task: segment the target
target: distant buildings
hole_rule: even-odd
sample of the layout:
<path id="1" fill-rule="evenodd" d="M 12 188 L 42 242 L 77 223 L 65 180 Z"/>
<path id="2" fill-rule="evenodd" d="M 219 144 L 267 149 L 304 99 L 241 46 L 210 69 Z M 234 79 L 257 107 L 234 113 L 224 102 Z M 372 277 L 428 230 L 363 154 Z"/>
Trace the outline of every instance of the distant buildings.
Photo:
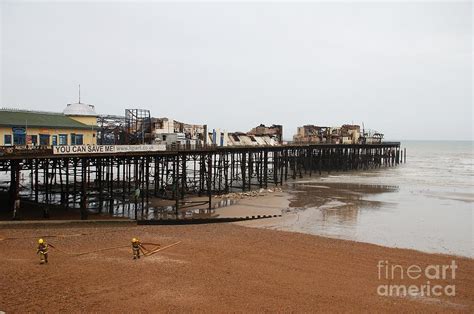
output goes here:
<path id="1" fill-rule="evenodd" d="M 0 109 L 0 146 L 49 145 L 118 144 L 164 144 L 169 146 L 178 145 L 191 148 L 208 145 L 223 147 L 230 146 L 274 146 L 283 144 L 283 126 L 274 124 L 270 126 L 261 124 L 246 132 L 228 132 L 224 130 L 216 129 L 208 130 L 208 125 L 190 124 L 167 118 L 153 118 L 148 109 L 125 109 L 125 116 L 97 115 L 94 106 L 78 102 L 73 104 L 68 104 L 62 113 L 55 113 L 8 109 Z M 360 125 L 345 124 L 339 127 L 305 125 L 297 128 L 297 132 L 293 137 L 293 144 L 317 144 L 321 143 L 340 144 L 367 144 L 382 143 L 383 134 L 369 130 L 361 130 Z"/>
<path id="2" fill-rule="evenodd" d="M 274 125 L 267 127 L 263 124 L 256 127 L 246 133 L 242 132 L 228 132 L 224 130 L 214 129 L 208 133 L 207 129 L 207 125 L 203 125 L 187 124 L 166 118 L 156 119 L 152 118 L 153 132 L 155 135 L 155 142 L 170 145 L 177 144 L 194 146 L 195 145 L 213 145 L 222 147 L 235 146 L 280 145 L 282 142 L 282 125 Z"/>
<path id="3" fill-rule="evenodd" d="M 262 124 L 249 131 L 248 133 L 249 135 L 260 136 L 268 136 L 278 143 L 282 143 L 283 139 L 283 126 L 281 125 L 277 125 L 273 124 L 272 126 L 268 127 L 267 127 L 263 124 Z"/>
<path id="4" fill-rule="evenodd" d="M 152 133 L 154 137 L 154 143 L 161 143 L 170 145 L 176 143 L 193 145 L 200 144 L 204 143 L 205 138 L 205 134 L 207 127 L 204 125 L 188 124 L 167 118 L 152 118 Z"/>
<path id="5" fill-rule="evenodd" d="M 269 146 L 282 145 L 278 137 L 270 135 L 257 135 L 235 132 L 228 134 L 228 142 L 227 146 Z"/>
<path id="6" fill-rule="evenodd" d="M 229 133 L 225 131 L 222 132 L 218 129 L 208 134 L 208 142 L 217 146 L 273 146 L 282 144 L 282 131 L 283 129 L 281 125 L 274 125 L 267 127 L 262 124 L 245 133 L 243 132 L 233 132 Z"/>
<path id="7" fill-rule="evenodd" d="M 326 143 L 335 144 L 361 144 L 368 143 L 366 144 L 381 143 L 383 138 L 383 134 L 373 131 L 364 131 L 361 133 L 360 125 L 353 125 L 345 124 L 340 127 L 333 127 L 310 125 L 306 125 L 297 128 L 297 132 L 293 137 L 293 143 L 310 144 Z"/>
<path id="8" fill-rule="evenodd" d="M 97 115 L 95 111 L 94 106 L 81 103 L 68 104 L 63 113 L 55 113 L 10 109 L 0 109 L 0 146 L 5 146 L 16 145 L 20 146 L 29 145 L 35 146 L 40 145 L 70 145 L 97 144 L 97 138 L 96 134 L 97 126 Z"/>
<path id="9" fill-rule="evenodd" d="M 360 139 L 360 143 L 365 144 L 378 144 L 382 142 L 384 135 L 384 134 L 371 130 L 367 130 L 369 131 L 364 132 Z"/>
<path id="10" fill-rule="evenodd" d="M 306 125 L 297 128 L 297 133 L 293 137 L 293 142 L 298 143 L 314 144 L 327 142 L 330 131 L 330 127 L 324 127 L 312 125 Z"/>

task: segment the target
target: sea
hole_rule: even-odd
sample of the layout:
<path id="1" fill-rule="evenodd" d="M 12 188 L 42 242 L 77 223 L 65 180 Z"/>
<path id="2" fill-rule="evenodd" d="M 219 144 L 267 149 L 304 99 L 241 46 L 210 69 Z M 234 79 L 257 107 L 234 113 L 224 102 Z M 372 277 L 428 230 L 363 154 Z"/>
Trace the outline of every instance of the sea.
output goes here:
<path id="1" fill-rule="evenodd" d="M 284 220 L 272 228 L 376 244 L 390 247 L 407 248 L 427 252 L 463 256 L 473 258 L 474 192 L 473 141 L 403 141 L 401 147 L 407 150 L 407 162 L 395 167 L 381 168 L 366 171 L 338 172 L 298 179 L 288 183 L 290 198 L 289 216 L 294 218 Z"/>

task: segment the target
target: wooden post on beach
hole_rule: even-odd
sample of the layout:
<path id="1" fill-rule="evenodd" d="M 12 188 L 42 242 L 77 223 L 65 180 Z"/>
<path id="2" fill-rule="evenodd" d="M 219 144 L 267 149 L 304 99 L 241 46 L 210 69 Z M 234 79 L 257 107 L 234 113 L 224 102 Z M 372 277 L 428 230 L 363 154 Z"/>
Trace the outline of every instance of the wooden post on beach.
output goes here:
<path id="1" fill-rule="evenodd" d="M 231 178 L 229 181 L 229 167 L 234 168 L 230 165 L 229 160 L 229 153 L 225 152 L 227 153 L 224 153 L 224 160 L 223 164 L 224 168 L 224 190 L 226 194 L 229 193 L 230 189 L 229 183 L 230 184 L 231 182 Z"/>
<path id="2" fill-rule="evenodd" d="M 252 180 L 253 170 L 253 163 L 254 165 L 253 158 L 253 153 L 251 152 L 249 152 L 248 164 L 247 169 L 248 167 L 248 186 L 249 192 L 251 189 Z"/>
<path id="3" fill-rule="evenodd" d="M 173 194 L 175 201 L 175 211 L 176 219 L 178 219 L 179 211 L 179 199 L 178 187 L 179 173 L 178 175 L 179 168 L 178 170 L 179 157 L 180 156 L 176 155 L 173 161 Z"/>
<path id="4" fill-rule="evenodd" d="M 156 155 L 153 159 L 153 160 L 154 169 L 153 167 L 154 172 L 153 181 L 154 187 L 153 185 L 154 190 L 153 194 L 156 198 L 158 195 L 159 177 L 159 167 L 158 158 Z"/>
<path id="5" fill-rule="evenodd" d="M 131 176 L 132 169 L 131 171 L 132 165 L 132 160 L 134 159 L 128 158 L 127 159 L 127 183 L 128 181 L 127 188 L 127 194 L 129 198 L 128 206 L 128 210 L 130 211 L 131 205 L 130 198 L 132 198 L 131 192 L 132 190 L 132 174 Z"/>
<path id="6" fill-rule="evenodd" d="M 263 177 L 265 188 L 268 188 L 268 151 L 266 150 L 264 151 L 263 164 L 264 162 L 263 171 Z"/>
<path id="7" fill-rule="evenodd" d="M 65 158 L 64 160 L 65 174 L 65 201 L 64 206 L 67 208 L 69 208 L 69 158 Z"/>
<path id="8" fill-rule="evenodd" d="M 31 159 L 28 161 L 28 165 L 30 172 L 30 176 L 29 174 L 30 180 L 30 195 L 31 197 L 34 191 L 34 179 L 33 181 L 34 173 L 34 161 L 35 160 Z"/>
<path id="9" fill-rule="evenodd" d="M 39 201 L 39 162 L 41 162 L 37 159 L 35 159 L 34 166 L 35 168 L 34 173 L 34 177 L 35 185 L 34 183 L 35 189 L 35 202 L 38 203 Z"/>
<path id="10" fill-rule="evenodd" d="M 122 158 L 121 162 L 122 164 L 122 185 L 121 183 L 122 189 L 122 212 L 125 212 L 126 194 L 126 165 L 127 161 L 126 158 Z"/>
<path id="11" fill-rule="evenodd" d="M 99 200 L 98 209 L 99 213 L 102 213 L 103 207 L 103 198 L 102 173 L 102 157 L 101 159 L 100 157 L 96 159 L 96 171 L 97 177 L 96 179 L 98 187 L 99 196 Z"/>
<path id="12" fill-rule="evenodd" d="M 272 151 L 271 153 L 272 157 L 272 161 L 273 177 L 273 181 L 275 186 L 278 185 L 278 169 L 277 171 L 278 165 L 277 153 L 276 151 Z"/>
<path id="13" fill-rule="evenodd" d="M 148 156 L 146 156 L 144 162 L 145 160 L 145 175 L 144 173 L 145 179 L 145 200 L 146 214 L 148 218 L 149 206 L 149 199 L 150 179 L 150 160 Z"/>
<path id="14" fill-rule="evenodd" d="M 211 211 L 212 207 L 212 194 L 211 187 L 212 181 L 211 183 L 212 177 L 212 154 L 208 154 L 208 165 L 207 169 L 208 173 L 207 178 L 207 183 L 208 201 L 208 208 L 209 212 Z"/>
<path id="15" fill-rule="evenodd" d="M 186 188 L 186 178 L 187 174 L 186 165 L 186 156 L 184 153 L 181 157 L 182 160 L 181 161 L 182 165 L 181 168 L 181 199 L 183 200 L 185 196 Z"/>
<path id="16" fill-rule="evenodd" d="M 120 170 L 120 166 L 122 162 L 120 158 L 117 158 L 116 168 L 117 176 L 117 182 L 116 186 L 117 190 L 120 190 L 121 186 L 121 178 L 123 182 L 123 178 L 120 177 L 121 172 Z M 121 207 L 120 206 L 120 202 L 118 198 L 117 199 L 117 208 Z M 123 208 L 122 210 L 122 215 L 123 213 Z"/>
<path id="17" fill-rule="evenodd" d="M 241 155 L 241 173 L 242 187 L 242 191 L 245 191 L 246 173 L 246 152 L 242 152 Z"/>
<path id="18" fill-rule="evenodd" d="M 81 199 L 80 212 L 81 220 L 85 220 L 88 218 L 87 209 L 87 197 L 86 193 L 87 193 L 86 185 L 87 173 L 86 174 L 87 168 L 86 161 L 89 159 L 85 158 L 82 158 L 81 161 L 82 170 L 81 173 L 82 173 L 81 178 L 82 183 L 81 186 Z"/>
<path id="19" fill-rule="evenodd" d="M 293 180 L 296 179 L 297 167 L 297 154 L 296 150 L 293 150 L 292 153 L 292 178 Z"/>
<path id="20" fill-rule="evenodd" d="M 332 149 L 330 149 L 326 151 L 326 157 L 328 160 L 327 164 L 327 168 L 328 174 L 330 174 L 332 165 L 333 154 L 332 153 Z"/>
<path id="21" fill-rule="evenodd" d="M 77 191 L 77 158 L 74 158 L 73 161 L 73 192 L 72 190 L 73 200 L 72 198 L 73 206 L 71 207 L 75 208 L 76 203 Z"/>
<path id="22" fill-rule="evenodd" d="M 44 161 L 44 175 L 45 195 L 45 205 L 43 211 L 43 217 L 45 218 L 49 218 L 49 195 L 50 191 L 49 182 L 49 161 L 50 160 L 46 159 Z"/>
<path id="23" fill-rule="evenodd" d="M 11 170 L 10 177 L 10 199 L 12 211 L 12 219 L 18 219 L 19 217 L 19 209 L 20 203 L 19 194 L 20 172 L 20 164 L 18 160 L 11 160 L 10 163 L 11 167 L 10 172 Z"/>
<path id="24" fill-rule="evenodd" d="M 228 190 L 231 190 L 233 187 L 233 182 L 236 170 L 236 165 L 233 151 L 231 154 L 230 152 L 230 180 Z"/>
<path id="25" fill-rule="evenodd" d="M 278 164 L 280 171 L 280 185 L 283 185 L 284 175 L 284 169 L 283 150 L 279 152 L 278 157 Z"/>
<path id="26" fill-rule="evenodd" d="M 312 176 L 313 166 L 313 160 L 314 158 L 313 154 L 313 150 L 311 146 L 307 151 L 307 155 L 309 167 L 309 174 L 310 178 Z"/>
<path id="27" fill-rule="evenodd" d="M 109 170 L 109 180 L 108 184 L 109 192 L 109 204 L 108 208 L 109 214 L 113 214 L 114 196 L 113 184 L 114 180 L 113 161 L 113 157 L 109 157 L 111 158 L 108 158 L 109 164 L 108 162 L 107 166 Z"/>
<path id="28" fill-rule="evenodd" d="M 318 167 L 319 175 L 321 176 L 322 160 L 322 149 L 319 149 L 318 152 L 319 158 L 318 163 Z"/>

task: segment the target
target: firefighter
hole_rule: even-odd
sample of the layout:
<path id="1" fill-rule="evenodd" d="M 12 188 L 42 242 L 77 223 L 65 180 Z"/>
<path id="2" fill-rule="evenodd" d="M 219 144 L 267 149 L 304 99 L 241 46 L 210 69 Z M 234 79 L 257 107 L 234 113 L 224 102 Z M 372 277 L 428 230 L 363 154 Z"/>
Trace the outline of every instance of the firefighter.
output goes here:
<path id="1" fill-rule="evenodd" d="M 38 241 L 38 245 L 37 254 L 40 254 L 40 264 L 48 263 L 48 246 L 46 242 L 42 239 L 39 239 Z"/>
<path id="2" fill-rule="evenodd" d="M 142 249 L 142 245 L 138 239 L 134 238 L 132 240 L 132 245 L 133 259 L 135 259 L 140 258 L 140 250 Z"/>

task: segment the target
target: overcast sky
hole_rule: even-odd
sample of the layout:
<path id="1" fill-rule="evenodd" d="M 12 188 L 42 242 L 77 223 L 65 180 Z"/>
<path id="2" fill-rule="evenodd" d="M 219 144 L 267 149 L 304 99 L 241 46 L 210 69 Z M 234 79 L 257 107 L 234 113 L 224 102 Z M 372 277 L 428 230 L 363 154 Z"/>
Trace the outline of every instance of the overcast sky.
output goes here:
<path id="1" fill-rule="evenodd" d="M 170 118 L 191 123 L 208 124 L 210 128 L 245 131 L 259 124 L 283 124 L 286 138 L 291 138 L 297 127 L 304 124 L 335 125 L 346 123 L 362 124 L 385 133 L 387 139 L 473 139 L 472 89 L 472 35 L 473 10 L 471 1 L 435 3 L 425 2 L 373 3 L 353 2 L 323 3 L 150 3 L 92 3 L 42 2 L 31 3 L 4 1 L 1 5 L 1 107 L 13 107 L 37 110 L 62 111 L 66 104 L 77 101 L 77 84 L 82 86 L 82 102 L 94 104 L 98 113 L 123 114 L 125 108 L 151 109 L 152 116 Z"/>

